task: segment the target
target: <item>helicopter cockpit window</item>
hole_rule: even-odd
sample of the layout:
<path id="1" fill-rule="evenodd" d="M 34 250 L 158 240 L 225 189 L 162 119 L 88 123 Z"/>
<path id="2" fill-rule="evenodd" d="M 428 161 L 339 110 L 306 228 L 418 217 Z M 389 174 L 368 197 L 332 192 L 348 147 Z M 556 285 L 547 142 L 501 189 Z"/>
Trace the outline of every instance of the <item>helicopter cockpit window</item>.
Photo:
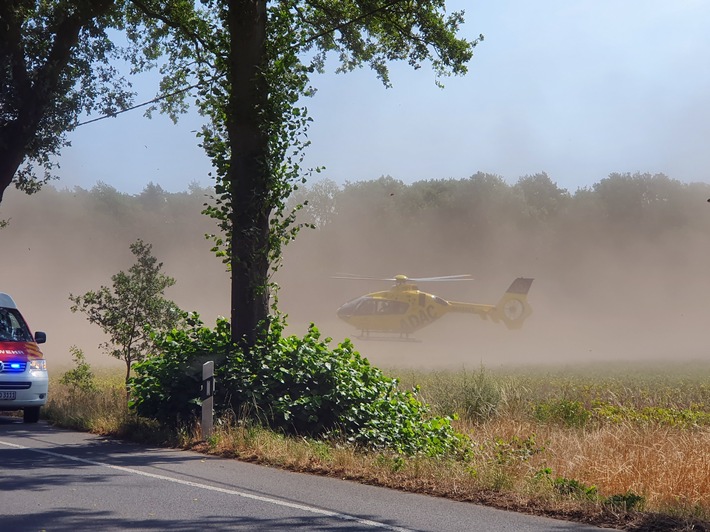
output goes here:
<path id="1" fill-rule="evenodd" d="M 396 301 L 366 297 L 357 300 L 355 305 L 347 309 L 348 313 L 352 315 L 366 316 L 373 315 L 382 315 L 403 314 L 407 312 L 409 306 L 406 302 Z"/>
<path id="2" fill-rule="evenodd" d="M 397 315 L 406 314 L 410 305 L 406 302 L 374 298 L 365 296 L 351 301 L 343 305 L 338 311 L 338 315 L 342 317 L 353 316 L 390 315 Z"/>
<path id="3" fill-rule="evenodd" d="M 409 306 L 407 302 L 388 300 L 377 300 L 377 314 L 405 314 L 407 311 Z"/>
<path id="4" fill-rule="evenodd" d="M 377 301 L 373 299 L 367 298 L 363 298 L 359 303 L 355 309 L 354 314 L 359 315 L 369 315 L 377 313 Z"/>

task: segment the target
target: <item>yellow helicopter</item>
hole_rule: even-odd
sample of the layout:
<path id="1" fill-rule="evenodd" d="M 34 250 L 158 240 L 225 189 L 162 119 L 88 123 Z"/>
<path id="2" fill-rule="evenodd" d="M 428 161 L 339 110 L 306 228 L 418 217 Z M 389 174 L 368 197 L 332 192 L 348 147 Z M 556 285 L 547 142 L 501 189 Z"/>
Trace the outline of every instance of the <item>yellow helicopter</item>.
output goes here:
<path id="1" fill-rule="evenodd" d="M 397 333 L 401 339 L 409 339 L 410 334 L 430 324 L 450 312 L 477 314 L 483 319 L 489 319 L 496 323 L 502 322 L 510 329 L 519 329 L 532 312 L 526 298 L 534 279 L 521 277 L 514 280 L 497 304 L 486 304 L 449 301 L 435 295 L 420 291 L 415 282 L 456 281 L 472 281 L 471 275 L 454 275 L 435 277 L 411 278 L 401 275 L 386 279 L 349 275 L 333 276 L 338 279 L 391 281 L 395 283 L 389 290 L 370 293 L 351 300 L 341 306 L 337 311 L 337 317 L 361 331 L 361 338 L 372 338 L 371 333 Z"/>

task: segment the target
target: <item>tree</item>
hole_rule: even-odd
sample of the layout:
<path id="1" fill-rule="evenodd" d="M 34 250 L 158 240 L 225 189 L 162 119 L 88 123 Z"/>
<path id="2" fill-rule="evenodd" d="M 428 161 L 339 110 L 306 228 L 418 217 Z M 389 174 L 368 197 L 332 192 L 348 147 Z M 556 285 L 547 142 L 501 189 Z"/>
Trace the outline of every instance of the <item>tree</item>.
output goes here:
<path id="1" fill-rule="evenodd" d="M 302 97 L 314 94 L 310 81 L 312 74 L 324 71 L 327 57 L 335 53 L 339 59 L 338 72 L 348 72 L 364 65 L 370 66 L 386 87 L 390 85 L 388 62 L 404 60 L 416 69 L 428 61 L 439 76 L 464 73 L 478 39 L 472 42 L 456 37 L 464 13 L 445 14 L 445 0 L 305 0 L 293 1 L 239 0 L 204 0 L 204 11 L 181 9 L 146 0 L 144 12 L 154 14 L 154 26 L 144 33 L 144 49 L 165 42 L 165 33 L 173 30 L 178 43 L 168 42 L 164 89 L 184 86 L 186 79 L 197 79 L 199 109 L 211 122 L 201 133 L 202 143 L 216 170 L 216 203 L 205 211 L 216 219 L 226 238 L 217 236 L 215 248 L 228 264 L 232 277 L 231 310 L 232 338 L 246 348 L 255 343 L 260 331 L 268 330 L 269 278 L 279 264 L 282 246 L 294 238 L 299 228 L 293 211 L 287 211 L 285 201 L 310 172 L 300 167 L 309 120 L 306 108 L 301 105 Z M 199 42 L 198 54 L 186 53 L 185 42 Z M 163 103 L 163 108 L 173 108 L 183 102 L 179 97 Z"/>
<path id="2" fill-rule="evenodd" d="M 567 190 L 558 187 L 549 177 L 546 172 L 520 177 L 514 188 L 521 192 L 525 200 L 530 219 L 534 221 L 547 221 L 558 214 L 569 200 L 570 196 Z"/>
<path id="3" fill-rule="evenodd" d="M 303 212 L 301 217 L 306 223 L 314 228 L 322 229 L 332 223 L 334 218 L 338 212 L 337 199 L 341 192 L 340 186 L 331 179 L 326 178 L 307 187 L 303 187 L 289 198 L 288 204 L 288 208 L 292 209 L 297 208 L 298 205 L 302 205 Z"/>
<path id="4" fill-rule="evenodd" d="M 17 188 L 31 194 L 52 178 L 51 172 L 55 165 L 53 159 L 67 143 L 65 133 L 76 127 L 80 113 L 96 111 L 109 115 L 127 106 L 132 96 L 129 85 L 109 63 L 118 55 L 118 50 L 107 34 L 107 29 L 123 27 L 123 20 L 118 9 L 124 2 L 117 0 L 55 0 L 39 2 L 24 0 L 3 0 L 0 5 L 0 203 L 8 186 L 14 181 Z M 36 167 L 43 170 L 43 176 L 37 176 Z"/>
<path id="5" fill-rule="evenodd" d="M 671 179 L 663 174 L 638 173 L 613 173 L 596 183 L 593 187 L 608 220 L 620 228 L 643 227 L 648 233 L 656 233 L 660 228 L 669 229 L 685 225 L 688 217 L 686 210 L 689 203 L 683 194 L 684 188 L 679 181 Z"/>
<path id="6" fill-rule="evenodd" d="M 178 325 L 185 318 L 185 313 L 180 310 L 175 303 L 163 297 L 165 289 L 176 284 L 174 279 L 161 273 L 162 265 L 151 253 L 152 246 L 139 239 L 129 247 L 138 261 L 126 272 L 121 271 L 112 277 L 113 285 L 111 289 L 103 285 L 98 291 L 90 291 L 80 296 L 70 295 L 72 313 L 79 311 L 87 315 L 88 322 L 99 325 L 109 337 L 109 341 L 101 344 L 108 354 L 126 363 L 126 382 L 128 383 L 132 364 L 143 359 L 152 345 L 151 332 L 168 330 Z"/>

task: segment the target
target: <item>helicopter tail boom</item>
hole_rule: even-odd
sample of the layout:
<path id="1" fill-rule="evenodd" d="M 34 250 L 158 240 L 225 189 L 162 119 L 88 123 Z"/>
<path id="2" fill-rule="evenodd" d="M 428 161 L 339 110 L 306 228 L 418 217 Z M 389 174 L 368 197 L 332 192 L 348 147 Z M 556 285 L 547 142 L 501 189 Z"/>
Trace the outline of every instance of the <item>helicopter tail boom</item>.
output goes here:
<path id="1" fill-rule="evenodd" d="M 527 301 L 527 295 L 534 279 L 523 277 L 515 279 L 496 305 L 457 302 L 453 301 L 448 301 L 447 311 L 452 312 L 471 313 L 479 315 L 484 319 L 490 319 L 495 322 L 502 322 L 510 329 L 518 329 L 522 327 L 523 323 L 533 311 Z"/>

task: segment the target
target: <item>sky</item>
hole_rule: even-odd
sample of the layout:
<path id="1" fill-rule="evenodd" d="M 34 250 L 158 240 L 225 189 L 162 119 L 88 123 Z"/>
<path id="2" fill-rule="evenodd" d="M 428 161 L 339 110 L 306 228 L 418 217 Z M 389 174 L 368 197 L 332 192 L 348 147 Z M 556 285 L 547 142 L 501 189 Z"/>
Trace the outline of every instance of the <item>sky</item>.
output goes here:
<path id="1" fill-rule="evenodd" d="M 326 167 L 320 175 L 341 184 L 389 175 L 406 183 L 435 179 L 464 179 L 480 171 L 501 176 L 511 185 L 524 176 L 545 172 L 559 186 L 572 192 L 592 185 L 614 172 L 662 173 L 684 182 L 710 182 L 710 10 L 710 2 L 701 0 L 449 0 L 446 9 L 467 12 L 461 35 L 473 40 L 481 33 L 486 39 L 476 48 L 466 76 L 443 79 L 445 89 L 437 87 L 431 69 L 413 70 L 405 64 L 391 65 L 392 88 L 385 88 L 372 71 L 365 69 L 335 76 L 335 61 L 329 64 L 331 72 L 312 78 L 318 94 L 304 102 L 314 121 L 309 130 L 306 167 Z M 61 154 L 58 188 L 90 188 L 100 181 L 128 194 L 139 194 L 150 181 L 171 192 L 185 191 L 191 182 L 210 187 L 211 166 L 194 136 L 201 123 L 196 113 L 184 116 L 177 125 L 159 114 L 148 120 L 139 110 L 80 127 L 68 137 L 73 145 Z M 153 98 L 158 79 L 147 78 L 138 82 L 139 102 Z"/>

